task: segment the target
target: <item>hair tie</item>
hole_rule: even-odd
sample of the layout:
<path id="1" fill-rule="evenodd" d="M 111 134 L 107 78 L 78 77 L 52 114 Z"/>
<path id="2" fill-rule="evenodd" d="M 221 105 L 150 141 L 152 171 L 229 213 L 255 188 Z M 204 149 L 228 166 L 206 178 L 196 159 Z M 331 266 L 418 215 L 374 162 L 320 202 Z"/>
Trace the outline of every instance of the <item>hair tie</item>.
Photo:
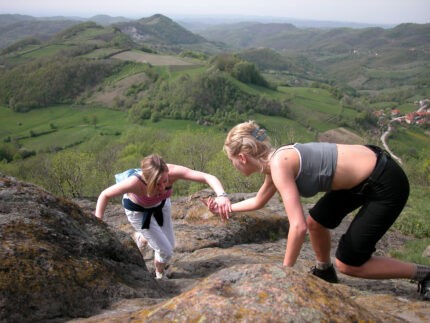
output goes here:
<path id="1" fill-rule="evenodd" d="M 266 131 L 265 133 L 265 129 L 255 128 L 257 129 L 254 129 L 251 133 L 251 134 L 255 139 L 259 141 L 263 141 L 267 136 Z M 258 133 L 261 129 L 261 134 L 258 134 Z"/>

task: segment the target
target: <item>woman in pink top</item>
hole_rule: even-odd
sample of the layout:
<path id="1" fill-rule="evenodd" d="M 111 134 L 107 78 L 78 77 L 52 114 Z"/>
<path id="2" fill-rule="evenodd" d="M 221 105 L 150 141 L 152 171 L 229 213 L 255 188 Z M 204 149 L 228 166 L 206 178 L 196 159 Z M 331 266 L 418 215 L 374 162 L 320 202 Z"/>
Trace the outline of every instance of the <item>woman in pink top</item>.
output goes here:
<path id="1" fill-rule="evenodd" d="M 140 249 L 146 242 L 155 252 L 154 263 L 156 271 L 156 278 L 161 279 L 165 277 L 164 272 L 165 265 L 172 258 L 175 242 L 171 214 L 171 208 L 170 197 L 172 193 L 172 184 L 181 179 L 204 183 L 210 186 L 216 193 L 216 201 L 222 214 L 226 217 L 231 211 L 230 207 L 231 203 L 226 194 L 220 181 L 213 175 L 193 170 L 183 166 L 165 163 L 158 155 L 153 155 L 146 156 L 141 162 L 142 175 L 136 174 L 102 191 L 97 202 L 95 216 L 102 219 L 107 204 L 112 197 L 123 195 L 123 205 L 129 221 L 136 231 L 134 237 Z"/>

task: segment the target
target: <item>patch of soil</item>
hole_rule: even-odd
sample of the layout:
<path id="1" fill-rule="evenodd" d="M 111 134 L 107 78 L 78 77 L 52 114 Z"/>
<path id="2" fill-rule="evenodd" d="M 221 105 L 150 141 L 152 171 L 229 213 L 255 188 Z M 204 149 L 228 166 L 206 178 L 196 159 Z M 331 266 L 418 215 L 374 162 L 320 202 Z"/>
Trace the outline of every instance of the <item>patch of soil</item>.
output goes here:
<path id="1" fill-rule="evenodd" d="M 363 138 L 352 132 L 342 127 L 334 129 L 332 129 L 325 132 L 319 134 L 318 137 L 318 141 L 325 142 L 329 142 L 343 144 L 364 144 L 365 142 Z"/>
<path id="2" fill-rule="evenodd" d="M 132 75 L 122 79 L 112 85 L 107 86 L 102 90 L 94 94 L 88 101 L 92 103 L 98 103 L 108 107 L 115 107 L 117 100 L 125 99 L 125 92 L 134 84 L 138 84 L 146 81 L 147 77 L 145 73 L 139 73 Z"/>

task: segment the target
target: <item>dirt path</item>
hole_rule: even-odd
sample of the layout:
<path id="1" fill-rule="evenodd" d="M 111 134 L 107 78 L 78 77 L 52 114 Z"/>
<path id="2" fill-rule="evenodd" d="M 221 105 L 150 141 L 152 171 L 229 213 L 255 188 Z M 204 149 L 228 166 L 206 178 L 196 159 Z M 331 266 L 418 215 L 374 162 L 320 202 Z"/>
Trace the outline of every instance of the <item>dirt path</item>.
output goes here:
<path id="1" fill-rule="evenodd" d="M 397 122 L 404 122 L 405 120 L 405 116 L 401 116 L 399 117 L 393 118 L 388 124 L 387 130 L 382 134 L 380 139 L 384 147 L 399 164 L 402 164 L 402 160 L 391 151 L 387 143 L 387 139 L 393 129 L 392 123 Z M 419 107 L 416 112 L 421 112 L 427 109 L 428 108 L 429 100 L 421 100 L 419 103 Z"/>

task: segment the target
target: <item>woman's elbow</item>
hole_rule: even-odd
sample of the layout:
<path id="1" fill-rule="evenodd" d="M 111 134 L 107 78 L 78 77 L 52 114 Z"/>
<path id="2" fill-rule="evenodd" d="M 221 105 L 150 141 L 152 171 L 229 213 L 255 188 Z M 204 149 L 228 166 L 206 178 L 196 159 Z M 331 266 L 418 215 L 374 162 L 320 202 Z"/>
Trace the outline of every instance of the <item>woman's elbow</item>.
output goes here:
<path id="1" fill-rule="evenodd" d="M 107 199 L 106 192 L 106 190 L 103 191 L 99 194 L 98 199 L 99 200 Z"/>
<path id="2" fill-rule="evenodd" d="M 103 201 L 104 203 L 108 203 L 111 198 L 111 196 L 112 195 L 108 194 L 107 189 L 103 191 L 99 194 L 98 201 Z"/>

